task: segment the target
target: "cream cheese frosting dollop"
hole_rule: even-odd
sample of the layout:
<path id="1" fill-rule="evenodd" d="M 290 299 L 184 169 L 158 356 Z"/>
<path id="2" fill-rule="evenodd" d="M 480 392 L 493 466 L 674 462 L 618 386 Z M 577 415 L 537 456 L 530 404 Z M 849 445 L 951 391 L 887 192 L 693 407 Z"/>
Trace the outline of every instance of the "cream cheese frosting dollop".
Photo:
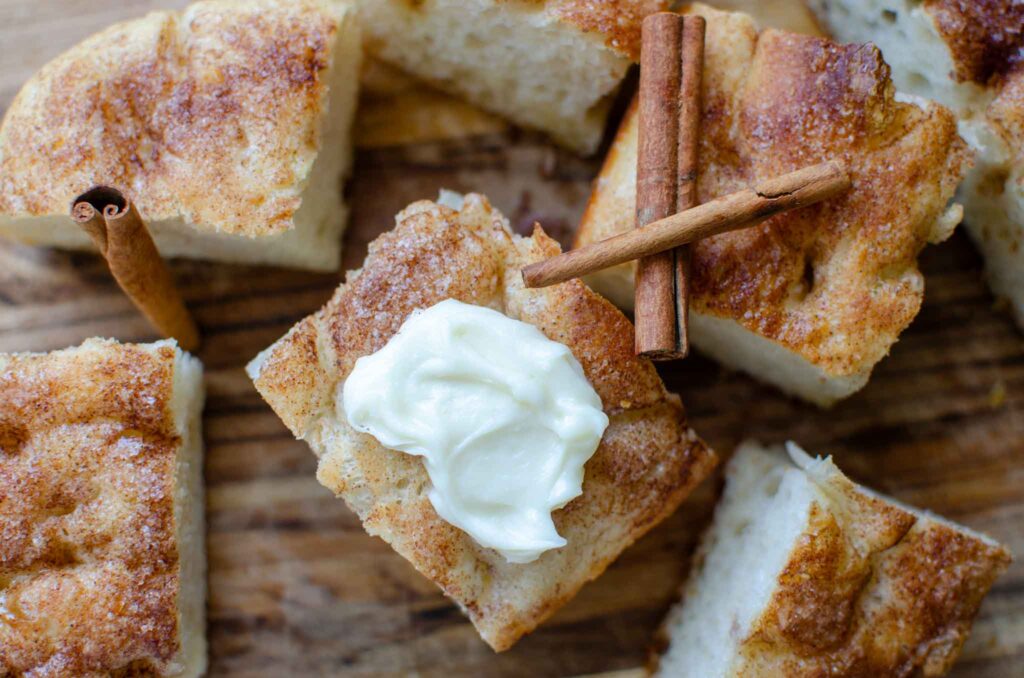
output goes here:
<path id="1" fill-rule="evenodd" d="M 496 550 L 512 563 L 526 563 L 567 542 L 556 531 L 551 513 L 581 494 L 586 461 L 595 453 L 608 422 L 600 400 L 571 351 L 564 345 L 549 339 L 535 327 L 491 309 L 449 299 L 413 313 L 381 350 L 359 359 L 342 388 L 343 413 L 354 429 L 374 436 L 384 447 L 422 457 L 432 485 L 427 496 L 438 514 L 482 545 Z"/>

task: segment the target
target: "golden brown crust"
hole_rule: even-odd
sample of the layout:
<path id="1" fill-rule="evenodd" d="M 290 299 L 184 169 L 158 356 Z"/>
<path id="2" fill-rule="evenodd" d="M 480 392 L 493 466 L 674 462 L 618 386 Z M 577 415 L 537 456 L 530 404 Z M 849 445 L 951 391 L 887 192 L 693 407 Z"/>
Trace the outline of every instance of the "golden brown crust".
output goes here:
<path id="1" fill-rule="evenodd" d="M 891 666 L 912 666 L 926 675 L 942 675 L 948 671 L 957 657 L 983 599 L 994 582 L 1009 566 L 1012 558 L 1006 549 L 929 518 L 921 518 L 907 536 L 886 557 L 876 578 L 889 581 L 894 601 L 888 608 L 872 615 L 865 631 L 873 643 L 869 652 Z M 903 648 L 913 648 L 907 657 Z M 900 638 L 900 643 L 893 643 L 892 638 Z"/>
<path id="2" fill-rule="evenodd" d="M 1005 548 L 959 528 L 905 508 L 860 489 L 826 461 L 831 470 L 816 481 L 825 497 L 811 506 L 809 522 L 781 574 L 771 599 L 740 648 L 738 675 L 782 675 L 797 678 L 904 676 L 915 675 L 936 676 L 946 673 L 956 659 L 987 591 L 1012 560 Z"/>
<path id="3" fill-rule="evenodd" d="M 172 346 L 144 347 L 90 339 L 81 347 L 46 355 L 0 355 L 0 674 L 44 676 L 103 675 L 132 668 L 132 675 L 164 675 L 179 650 L 178 607 L 179 571 L 174 519 L 175 458 L 181 443 L 172 410 L 175 350 Z"/>
<path id="4" fill-rule="evenodd" d="M 852 525 L 868 533 L 869 539 L 864 543 L 856 543 L 854 536 L 844 531 L 851 528 L 850 524 L 841 524 L 831 507 L 813 505 L 807 532 L 813 537 L 799 544 L 780 575 L 776 592 L 755 633 L 777 642 L 791 646 L 797 654 L 806 655 L 831 649 L 845 641 L 854 622 L 859 595 L 871 574 L 871 561 L 864 555 L 880 553 L 898 543 L 915 522 L 911 514 L 878 501 L 876 506 L 862 513 L 876 518 L 877 526 Z"/>
<path id="5" fill-rule="evenodd" d="M 64 214 L 73 197 L 96 183 L 124 187 L 147 220 L 163 220 L 182 216 L 199 229 L 251 236 L 268 235 L 292 229 L 302 187 L 318 149 L 320 118 L 326 103 L 324 75 L 338 28 L 337 6 L 313 0 L 214 0 L 194 4 L 181 13 L 161 12 L 116 25 L 84 41 L 42 68 L 23 88 L 8 111 L 0 128 L 0 213 L 15 216 Z"/>
<path id="6" fill-rule="evenodd" d="M 858 564 L 864 573 L 852 580 L 821 580 L 837 586 L 816 586 L 810 579 L 792 586 L 785 576 L 769 607 L 742 648 L 742 675 L 785 675 L 794 678 L 874 678 L 878 676 L 945 675 L 956 660 L 986 593 L 1010 562 L 1010 555 L 1001 547 L 987 543 L 961 531 L 925 518 L 917 521 L 895 544 L 862 554 Z M 842 532 L 812 532 L 807 544 L 795 551 L 786 572 L 832 577 L 831 561 L 849 547 L 835 544 Z"/>
<path id="7" fill-rule="evenodd" d="M 643 20 L 647 15 L 660 11 L 665 11 L 671 3 L 666 0 L 548 0 L 554 11 L 565 20 L 585 32 L 595 32 L 603 35 L 609 47 L 622 52 L 634 61 L 639 61 L 641 37 L 641 27 Z"/>
<path id="8" fill-rule="evenodd" d="M 954 72 L 949 75 L 959 82 L 989 83 L 992 78 L 1004 74 L 1016 64 L 1021 62 L 1024 45 L 1024 5 L 1016 0 L 925 0 L 924 8 L 931 16 L 936 28 L 948 47 L 954 64 Z"/>
<path id="9" fill-rule="evenodd" d="M 844 196 L 774 218 L 757 227 L 711 238 L 694 245 L 692 308 L 699 313 L 730 319 L 752 332 L 782 344 L 835 377 L 859 374 L 881 359 L 919 310 L 924 286 L 915 259 L 929 239 L 969 160 L 952 114 L 937 105 L 926 109 L 895 101 L 888 68 L 872 46 L 841 46 L 822 39 L 770 30 L 758 34 L 749 17 L 694 6 L 708 20 L 703 122 L 698 193 L 702 202 L 765 178 L 824 160 L 839 159 L 847 163 L 855 187 Z M 600 176 L 577 237 L 577 245 L 592 242 L 631 228 L 635 196 L 636 118 L 628 115 Z"/>
<path id="10" fill-rule="evenodd" d="M 577 281 L 541 290 L 525 290 L 518 268 L 558 252 L 559 246 L 538 229 L 531 239 L 512 236 L 504 219 L 481 196 L 468 196 L 460 213 L 429 202 L 415 203 L 398 216 L 398 227 L 375 240 L 362 270 L 352 273 L 325 309 L 303 322 L 253 365 L 256 387 L 295 434 L 307 440 L 320 458 L 318 478 L 357 511 L 369 533 L 381 536 L 464 609 L 487 642 L 498 651 L 508 648 L 572 597 L 585 582 L 598 576 L 623 549 L 673 510 L 714 465 L 714 455 L 689 431 L 679 399 L 667 393 L 651 364 L 632 355 L 632 328 L 626 317 Z M 570 544 L 526 565 L 512 565 L 438 517 L 426 497 L 427 476 L 420 459 L 382 448 L 372 437 L 354 432 L 334 410 L 333 395 L 358 358 L 380 349 L 414 309 L 427 307 L 448 297 L 500 309 L 510 316 L 535 325 L 549 337 L 570 347 L 602 400 L 611 422 L 600 446 L 585 468 L 584 495 L 554 514 L 556 526 Z"/>

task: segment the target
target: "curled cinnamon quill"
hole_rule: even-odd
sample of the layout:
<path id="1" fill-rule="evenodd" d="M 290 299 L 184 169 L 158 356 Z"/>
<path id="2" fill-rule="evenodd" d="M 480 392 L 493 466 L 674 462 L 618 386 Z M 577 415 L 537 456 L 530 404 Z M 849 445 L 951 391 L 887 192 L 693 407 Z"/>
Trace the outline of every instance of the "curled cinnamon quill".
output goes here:
<path id="1" fill-rule="evenodd" d="M 199 346 L 199 332 L 176 289 L 170 272 L 160 255 L 146 226 L 133 204 L 117 189 L 106 186 L 96 186 L 77 197 L 72 203 L 71 216 L 89 235 L 106 261 L 113 276 L 122 289 L 159 332 L 166 336 L 173 337 L 183 349 L 193 351 Z"/>

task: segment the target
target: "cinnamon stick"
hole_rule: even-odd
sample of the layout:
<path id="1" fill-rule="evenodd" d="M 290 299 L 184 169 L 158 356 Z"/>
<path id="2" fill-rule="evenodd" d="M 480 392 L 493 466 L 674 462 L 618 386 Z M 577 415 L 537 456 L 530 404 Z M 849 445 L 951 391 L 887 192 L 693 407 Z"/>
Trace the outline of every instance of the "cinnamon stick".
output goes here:
<path id="1" fill-rule="evenodd" d="M 199 346 L 199 332 L 176 289 L 170 272 L 160 255 L 146 226 L 135 207 L 119 190 L 105 186 L 96 186 L 75 199 L 72 205 L 72 217 L 88 234 L 106 261 L 113 276 L 123 290 L 162 335 L 175 338 L 183 349 L 193 351 Z"/>
<path id="2" fill-rule="evenodd" d="M 639 130 L 635 224 L 638 228 L 675 213 L 677 199 L 678 141 L 682 71 L 681 57 L 683 18 L 675 13 L 657 13 L 646 18 L 642 25 L 641 59 L 639 93 Z M 676 272 L 675 257 L 670 250 L 642 258 L 638 263 L 635 282 L 635 349 L 638 354 L 659 358 L 673 358 L 678 354 L 678 325 L 675 276 Z"/>
<path id="3" fill-rule="evenodd" d="M 702 78 L 704 65 L 705 19 L 699 16 L 684 17 L 681 54 L 682 64 L 678 142 L 678 161 L 676 214 L 698 205 L 697 186 L 699 162 L 700 128 L 702 113 Z M 689 354 L 688 320 L 690 291 L 691 249 L 688 244 L 674 249 L 675 265 L 675 285 L 677 348 L 680 358 Z"/>
<path id="4" fill-rule="evenodd" d="M 644 226 L 525 267 L 521 272 L 527 287 L 546 287 L 636 259 L 671 250 L 682 245 L 726 232 L 756 225 L 782 212 L 810 205 L 835 196 L 849 189 L 852 184 L 842 163 L 831 161 L 805 168 L 763 181 L 751 188 L 746 188 Z"/>

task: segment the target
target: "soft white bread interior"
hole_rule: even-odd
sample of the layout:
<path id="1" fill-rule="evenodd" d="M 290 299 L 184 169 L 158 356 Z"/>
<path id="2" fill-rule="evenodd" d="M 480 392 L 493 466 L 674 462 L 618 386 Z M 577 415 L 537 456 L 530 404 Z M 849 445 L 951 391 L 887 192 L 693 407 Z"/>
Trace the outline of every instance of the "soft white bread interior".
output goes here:
<path id="1" fill-rule="evenodd" d="M 350 130 L 356 105 L 362 47 L 354 9 L 339 0 L 209 0 L 191 5 L 182 12 L 154 12 L 139 20 L 123 22 L 85 40 L 44 67 L 26 83 L 6 113 L 0 132 L 0 234 L 33 244 L 82 249 L 92 248 L 90 239 L 68 218 L 70 200 L 95 184 L 118 186 L 137 205 L 163 255 L 332 270 L 340 264 L 340 239 L 348 217 L 341 186 L 352 160 Z"/>
<path id="2" fill-rule="evenodd" d="M 672 610 L 663 629 L 669 644 L 658 662 L 657 675 L 669 677 L 782 676 L 941 675 L 954 663 L 985 594 L 1011 560 L 1005 548 L 984 535 L 891 500 L 852 483 L 827 459 L 813 459 L 792 444 L 770 450 L 750 441 L 740 447 L 726 468 L 726 487 L 710 528 L 702 539 L 681 603 Z"/>
<path id="3" fill-rule="evenodd" d="M 758 31 L 751 17 L 695 4 L 689 9 L 707 18 L 707 31 L 698 196 L 704 202 L 784 172 L 826 160 L 844 160 L 852 176 L 852 191 L 824 203 L 779 215 L 755 227 L 706 239 L 694 245 L 690 328 L 693 345 L 728 366 L 740 369 L 795 395 L 825 407 L 859 390 L 918 311 L 923 295 L 923 280 L 917 267 L 917 255 L 926 243 L 945 240 L 959 221 L 962 209 L 949 203 L 969 161 L 953 115 L 940 105 L 896 96 L 878 51 L 771 29 Z M 600 173 L 576 237 L 577 246 L 599 241 L 634 227 L 638 118 L 635 105 L 625 116 Z M 621 307 L 632 309 L 634 264 L 626 264 L 588 276 L 587 283 Z"/>
<path id="4" fill-rule="evenodd" d="M 201 363 L 168 341 L 138 345 L 91 338 L 80 346 L 46 354 L 0 354 L 0 476 L 5 480 L 0 514 L 0 676 L 200 676 L 207 665 L 205 622 L 206 575 L 201 414 L 204 396 Z"/>
<path id="5" fill-rule="evenodd" d="M 976 153 L 977 163 L 960 188 L 959 199 L 965 207 L 965 226 L 985 258 L 989 281 L 994 293 L 1010 300 L 1019 325 L 1024 326 L 1024 127 L 1024 62 L 1018 57 L 1024 49 L 1024 3 L 1009 1 L 977 2 L 890 0 L 809 0 L 826 27 L 840 40 L 876 43 L 892 67 L 893 78 L 900 90 L 933 99 L 953 109 L 960 118 L 961 133 Z"/>
<path id="6" fill-rule="evenodd" d="M 562 144 L 585 154 L 595 151 L 603 133 L 609 104 L 630 64 L 638 53 L 640 23 L 644 15 L 665 8 L 669 3 L 662 0 L 612 0 L 601 3 L 584 0 L 361 0 L 359 6 L 368 48 L 373 55 L 521 125 L 545 131 Z"/>

